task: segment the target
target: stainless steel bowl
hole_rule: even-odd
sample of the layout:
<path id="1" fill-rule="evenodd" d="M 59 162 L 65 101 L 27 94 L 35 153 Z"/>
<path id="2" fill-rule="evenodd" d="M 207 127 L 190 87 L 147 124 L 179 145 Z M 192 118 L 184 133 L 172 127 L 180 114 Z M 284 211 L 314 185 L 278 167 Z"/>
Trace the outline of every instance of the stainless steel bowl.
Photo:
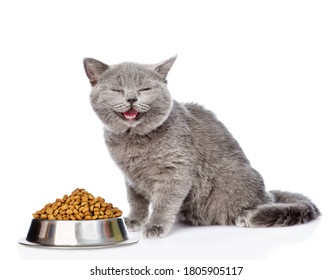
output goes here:
<path id="1" fill-rule="evenodd" d="M 74 220 L 53 220 L 33 219 L 26 238 L 18 242 L 25 245 L 34 245 L 54 247 L 69 247 L 73 248 L 82 247 L 101 247 L 122 245 L 136 242 L 139 240 L 138 236 L 131 236 L 128 232 L 124 221 L 122 217 L 117 218 L 94 220 L 80 220 L 82 221 Z"/>

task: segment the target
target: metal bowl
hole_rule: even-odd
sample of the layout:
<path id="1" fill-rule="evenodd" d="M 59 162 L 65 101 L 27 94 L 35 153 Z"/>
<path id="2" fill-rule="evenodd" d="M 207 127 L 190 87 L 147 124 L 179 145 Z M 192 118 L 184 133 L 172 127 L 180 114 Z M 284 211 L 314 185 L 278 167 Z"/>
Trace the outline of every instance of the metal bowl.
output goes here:
<path id="1" fill-rule="evenodd" d="M 26 245 L 35 245 L 53 247 L 66 247 L 70 248 L 89 247 L 104 247 L 115 246 L 133 243 L 140 239 L 136 236 L 130 236 L 128 232 L 124 221 L 122 217 L 117 218 L 94 220 L 55 220 L 33 219 L 30 226 L 26 239 L 20 240 L 19 243 Z"/>

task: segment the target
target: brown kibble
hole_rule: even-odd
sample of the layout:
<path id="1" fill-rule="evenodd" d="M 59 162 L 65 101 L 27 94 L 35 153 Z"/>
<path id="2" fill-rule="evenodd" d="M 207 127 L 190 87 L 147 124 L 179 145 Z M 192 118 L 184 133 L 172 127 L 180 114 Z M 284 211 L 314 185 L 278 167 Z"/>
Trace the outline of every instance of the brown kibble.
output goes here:
<path id="1" fill-rule="evenodd" d="M 65 204 L 61 206 L 61 210 L 67 210 L 68 208 L 68 204 Z"/>
<path id="2" fill-rule="evenodd" d="M 97 203 L 98 201 L 98 199 L 96 198 L 94 199 L 90 202 L 90 205 L 93 205 Z"/>
<path id="3" fill-rule="evenodd" d="M 92 214 L 92 213 L 88 211 L 83 214 L 85 216 L 91 216 Z"/>
<path id="4" fill-rule="evenodd" d="M 72 192 L 72 196 L 76 196 L 80 191 L 78 188 L 76 189 Z"/>
<path id="5" fill-rule="evenodd" d="M 49 214 L 51 215 L 48 215 L 48 219 L 51 220 L 55 220 L 55 218 L 53 214 Z"/>
<path id="6" fill-rule="evenodd" d="M 77 188 L 69 195 L 64 195 L 61 199 L 57 198 L 54 203 L 48 203 L 40 210 L 39 210 L 32 214 L 34 219 L 64 220 L 87 220 L 106 219 L 114 217 L 118 217 L 122 215 L 122 211 L 115 207 L 110 203 L 105 202 L 105 199 L 99 196 L 96 197 L 86 191 L 85 189 Z"/>

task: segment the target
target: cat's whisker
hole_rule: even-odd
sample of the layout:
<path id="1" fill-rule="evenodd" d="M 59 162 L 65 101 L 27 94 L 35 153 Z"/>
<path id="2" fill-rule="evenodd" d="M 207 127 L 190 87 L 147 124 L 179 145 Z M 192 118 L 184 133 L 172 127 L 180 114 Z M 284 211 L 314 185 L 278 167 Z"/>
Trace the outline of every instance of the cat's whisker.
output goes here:
<path id="1" fill-rule="evenodd" d="M 148 111 L 150 108 L 151 107 L 147 104 L 139 102 L 138 101 L 135 105 L 135 108 L 136 106 L 139 110 L 144 111 Z"/>
<path id="2" fill-rule="evenodd" d="M 129 107 L 128 104 L 123 103 L 119 103 L 117 104 L 116 104 L 112 106 L 115 111 L 125 111 L 129 109 L 130 109 L 130 105 Z"/>

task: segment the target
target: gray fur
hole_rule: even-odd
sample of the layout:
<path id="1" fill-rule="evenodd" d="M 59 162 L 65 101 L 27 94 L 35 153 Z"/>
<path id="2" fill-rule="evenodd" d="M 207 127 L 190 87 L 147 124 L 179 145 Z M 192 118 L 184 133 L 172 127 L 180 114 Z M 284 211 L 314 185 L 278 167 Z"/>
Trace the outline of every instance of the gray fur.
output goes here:
<path id="1" fill-rule="evenodd" d="M 146 237 L 162 237 L 168 233 L 176 219 L 196 225 L 214 225 L 263 226 L 286 226 L 308 222 L 318 217 L 320 213 L 316 206 L 307 198 L 300 194 L 276 191 L 266 192 L 262 177 L 250 164 L 238 143 L 222 123 L 218 121 L 213 113 L 196 104 L 181 104 L 171 99 L 167 86 L 166 77 L 176 57 L 172 57 L 164 62 L 153 65 L 147 65 L 128 62 L 109 66 L 99 61 L 90 58 L 84 59 L 84 66 L 92 87 L 90 98 L 93 109 L 104 124 L 104 133 L 105 141 L 111 156 L 124 174 L 127 188 L 130 212 L 125 222 L 130 230 L 139 230 L 143 227 L 143 232 Z M 132 109 L 139 113 L 134 120 L 129 120 L 124 117 L 124 113 Z M 149 205 L 152 205 L 152 211 L 149 216 Z"/>

